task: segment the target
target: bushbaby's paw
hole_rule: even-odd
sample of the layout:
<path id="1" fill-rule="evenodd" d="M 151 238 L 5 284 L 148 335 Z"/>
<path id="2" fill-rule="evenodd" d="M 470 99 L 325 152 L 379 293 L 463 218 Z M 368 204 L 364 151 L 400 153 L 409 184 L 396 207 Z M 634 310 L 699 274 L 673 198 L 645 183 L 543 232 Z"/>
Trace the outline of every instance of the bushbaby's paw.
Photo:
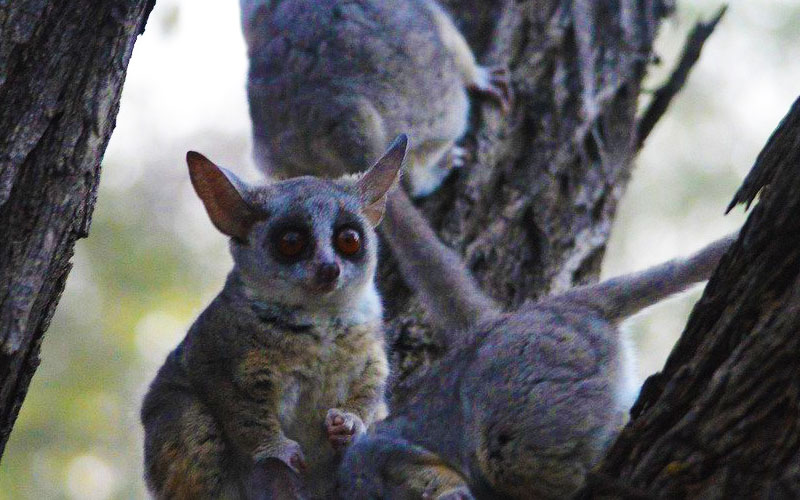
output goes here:
<path id="1" fill-rule="evenodd" d="M 469 489 L 465 486 L 460 486 L 458 487 L 449 489 L 440 493 L 438 493 L 432 489 L 426 490 L 423 494 L 423 500 L 475 500 Z"/>
<path id="2" fill-rule="evenodd" d="M 444 166 L 437 166 L 437 168 L 454 169 L 463 167 L 471 158 L 471 154 L 467 149 L 457 145 L 453 145 L 444 158 Z"/>
<path id="3" fill-rule="evenodd" d="M 329 442 L 335 450 L 340 450 L 344 448 L 352 442 L 354 438 L 366 432 L 366 427 L 360 417 L 352 413 L 341 410 L 337 408 L 333 408 L 328 411 L 325 421 L 325 426 Z"/>
<path id="4" fill-rule="evenodd" d="M 256 455 L 256 461 L 259 462 L 269 458 L 275 458 L 283 462 L 295 472 L 299 474 L 306 470 L 307 466 L 305 460 L 301 447 L 297 442 L 289 439 L 284 439 L 280 444 L 269 449 L 261 452 Z"/>
<path id="5" fill-rule="evenodd" d="M 475 81 L 471 82 L 468 87 L 471 91 L 478 93 L 496 101 L 505 114 L 510 110 L 513 98 L 510 82 L 510 74 L 508 68 L 504 66 L 485 67 L 480 66 Z"/>
<path id="6" fill-rule="evenodd" d="M 462 147 L 454 145 L 450 148 L 436 164 L 426 167 L 412 166 L 407 172 L 407 176 L 409 180 L 410 193 L 412 198 L 419 198 L 427 196 L 436 191 L 450 174 L 453 171 L 464 166 L 471 156 L 468 150 Z"/>

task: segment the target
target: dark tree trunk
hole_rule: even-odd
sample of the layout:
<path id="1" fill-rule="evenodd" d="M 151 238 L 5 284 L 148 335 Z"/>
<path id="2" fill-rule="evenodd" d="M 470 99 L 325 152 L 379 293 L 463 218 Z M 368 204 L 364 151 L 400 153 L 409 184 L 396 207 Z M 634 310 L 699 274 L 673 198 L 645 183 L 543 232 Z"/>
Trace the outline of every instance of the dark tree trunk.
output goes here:
<path id="1" fill-rule="evenodd" d="M 465 140 L 475 159 L 421 206 L 444 242 L 462 253 L 467 264 L 489 295 L 513 309 L 524 301 L 597 279 L 615 210 L 629 178 L 632 160 L 640 143 L 636 110 L 657 27 L 672 7 L 664 0 L 601 2 L 590 0 L 535 0 L 521 1 L 451 0 L 446 2 L 484 64 L 508 64 L 512 71 L 516 105 L 505 119 L 491 103 L 474 105 L 472 128 Z M 389 259 L 384 258 L 380 279 L 391 321 L 389 330 L 398 376 L 394 389 L 395 397 L 402 395 L 404 376 L 438 354 L 442 346 L 433 345 L 417 304 L 409 296 Z M 661 115 L 654 112 L 651 121 Z"/>
<path id="2" fill-rule="evenodd" d="M 142 31 L 155 0 L 73 0 L 68 2 L 53 0 L 0 0 L 0 457 L 38 363 L 40 344 L 63 289 L 76 239 L 87 236 L 99 178 L 100 163 L 115 122 L 122 85 L 135 40 Z"/>
<path id="3" fill-rule="evenodd" d="M 584 498 L 632 496 L 674 498 L 800 498 L 800 216 L 800 102 L 799 98 L 759 155 L 752 170 L 732 202 L 750 204 L 760 191 L 760 199 L 742 230 L 739 239 L 723 259 L 691 315 L 684 332 L 667 361 L 663 371 L 649 378 L 632 412 L 632 420 L 613 445 L 583 494 Z"/>

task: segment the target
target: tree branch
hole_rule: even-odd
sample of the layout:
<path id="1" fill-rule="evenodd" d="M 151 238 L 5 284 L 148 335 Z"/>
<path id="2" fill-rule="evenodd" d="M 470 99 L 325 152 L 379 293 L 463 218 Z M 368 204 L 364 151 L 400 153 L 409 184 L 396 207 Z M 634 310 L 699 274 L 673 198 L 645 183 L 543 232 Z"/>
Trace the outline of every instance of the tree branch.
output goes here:
<path id="1" fill-rule="evenodd" d="M 692 69 L 699 59 L 704 45 L 727 10 L 727 5 L 721 7 L 715 16 L 707 22 L 698 22 L 688 36 L 678 62 L 667 81 L 655 91 L 652 99 L 647 108 L 637 122 L 636 129 L 637 150 L 641 148 L 654 127 L 664 114 L 672 100 L 683 87 Z"/>

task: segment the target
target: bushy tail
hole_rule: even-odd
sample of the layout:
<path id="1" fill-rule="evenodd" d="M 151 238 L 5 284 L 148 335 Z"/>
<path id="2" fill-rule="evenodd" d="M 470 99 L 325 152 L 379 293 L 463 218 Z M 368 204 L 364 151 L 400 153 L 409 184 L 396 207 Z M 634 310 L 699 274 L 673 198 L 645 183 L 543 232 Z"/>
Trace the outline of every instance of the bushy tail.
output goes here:
<path id="1" fill-rule="evenodd" d="M 380 227 L 390 246 L 393 254 L 398 262 L 405 281 L 420 298 L 431 320 L 448 333 L 462 331 L 498 312 L 497 306 L 479 288 L 457 254 L 443 244 L 401 189 L 396 189 L 389 195 L 385 217 Z"/>
<path id="2" fill-rule="evenodd" d="M 641 310 L 689 287 L 694 284 L 708 279 L 723 255 L 738 236 L 736 232 L 712 243 L 690 257 L 674 259 L 640 272 L 625 275 L 610 279 L 594 285 L 578 287 L 554 298 L 558 301 L 562 299 L 587 305 L 597 308 L 611 321 L 618 321 L 634 314 Z"/>

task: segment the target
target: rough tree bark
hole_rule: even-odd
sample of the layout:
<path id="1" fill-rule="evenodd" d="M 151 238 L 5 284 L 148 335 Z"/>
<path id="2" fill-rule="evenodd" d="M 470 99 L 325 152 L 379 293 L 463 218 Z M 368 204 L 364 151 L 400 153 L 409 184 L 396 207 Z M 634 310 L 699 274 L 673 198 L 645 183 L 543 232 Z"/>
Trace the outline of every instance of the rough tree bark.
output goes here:
<path id="1" fill-rule="evenodd" d="M 39 347 L 64 287 L 76 239 L 87 236 L 99 178 L 100 162 L 114 126 L 122 85 L 135 40 L 142 31 L 155 0 L 0 0 L 0 457 L 39 360 Z"/>
<path id="2" fill-rule="evenodd" d="M 475 105 L 471 130 L 465 140 L 475 159 L 446 183 L 442 190 L 421 204 L 443 241 L 463 254 L 467 264 L 487 292 L 511 309 L 528 299 L 596 280 L 616 207 L 628 181 L 634 154 L 682 81 L 665 90 L 659 101 L 663 109 L 653 109 L 641 133 L 637 115 L 642 80 L 652 56 L 652 44 L 661 19 L 673 9 L 670 2 L 658 0 L 599 2 L 591 0 L 445 0 L 483 64 L 507 63 L 511 68 L 515 98 L 514 111 L 505 118 L 490 104 Z M 390 321 L 389 335 L 397 374 L 393 397 L 402 397 L 405 376 L 439 354 L 443 346 L 434 345 L 417 303 L 410 297 L 387 255 L 383 255 L 380 278 Z M 690 40 L 683 67 L 675 71 L 684 78 L 708 34 L 701 33 Z"/>
<path id="3" fill-rule="evenodd" d="M 759 155 L 752 170 L 730 206 L 745 202 L 749 206 L 760 191 L 760 199 L 743 227 L 739 239 L 723 259 L 693 311 L 684 332 L 661 371 L 648 379 L 631 414 L 632 420 L 617 439 L 589 483 L 582 498 L 620 497 L 665 498 L 800 498 L 800 217 L 800 103 L 798 99 Z"/>

